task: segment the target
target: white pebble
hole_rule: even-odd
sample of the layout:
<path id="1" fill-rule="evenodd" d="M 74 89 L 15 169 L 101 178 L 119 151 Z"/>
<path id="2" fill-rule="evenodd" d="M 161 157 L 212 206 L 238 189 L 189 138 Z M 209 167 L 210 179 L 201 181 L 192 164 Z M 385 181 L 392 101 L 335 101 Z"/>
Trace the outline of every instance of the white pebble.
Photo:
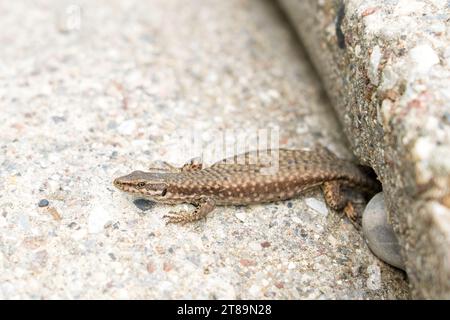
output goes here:
<path id="1" fill-rule="evenodd" d="M 292 219 L 293 222 L 297 224 L 301 224 L 302 222 L 302 220 L 296 216 L 293 216 Z"/>
<path id="2" fill-rule="evenodd" d="M 434 145 L 430 140 L 429 138 L 422 137 L 417 139 L 413 149 L 413 153 L 414 153 L 416 159 L 421 160 L 427 159 L 430 155 L 435 146 Z"/>
<path id="3" fill-rule="evenodd" d="M 407 0 L 399 0 L 394 10 L 394 15 L 403 16 L 407 16 L 412 14 L 416 14 L 423 11 L 425 4 L 423 1 Z"/>
<path id="4" fill-rule="evenodd" d="M 119 125 L 117 129 L 120 134 L 127 135 L 131 135 L 136 129 L 136 124 L 134 120 L 127 120 Z"/>
<path id="5" fill-rule="evenodd" d="M 427 73 L 434 65 L 439 63 L 439 58 L 435 51 L 430 46 L 426 44 L 422 44 L 415 47 L 410 51 L 409 56 L 413 64 L 412 66 L 414 70 L 418 73 L 423 74 Z"/>
<path id="6" fill-rule="evenodd" d="M 60 157 L 59 153 L 50 153 L 48 156 L 48 160 L 52 163 L 56 163 L 60 162 L 61 157 Z"/>

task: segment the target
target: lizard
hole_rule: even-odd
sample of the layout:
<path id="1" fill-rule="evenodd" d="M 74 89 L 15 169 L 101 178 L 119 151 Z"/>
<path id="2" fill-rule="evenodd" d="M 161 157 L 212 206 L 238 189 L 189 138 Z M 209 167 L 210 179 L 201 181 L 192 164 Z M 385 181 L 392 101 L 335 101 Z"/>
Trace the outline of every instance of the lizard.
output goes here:
<path id="1" fill-rule="evenodd" d="M 381 190 L 381 183 L 369 175 L 365 167 L 337 157 L 326 148 L 318 148 L 311 150 L 272 149 L 264 150 L 266 156 L 275 157 L 276 164 L 261 160 L 262 150 L 252 151 L 221 160 L 209 167 L 203 167 L 202 163 L 192 160 L 181 167 L 175 167 L 163 161 L 161 168 L 150 168 L 148 172 L 140 171 L 134 171 L 127 175 L 116 178 L 113 182 L 114 186 L 122 191 L 160 203 L 170 204 L 190 203 L 196 207 L 191 211 L 170 212 L 163 217 L 168 219 L 166 223 L 178 223 L 183 224 L 203 219 L 219 205 L 247 205 L 286 200 L 297 197 L 306 190 L 316 187 L 321 186 L 326 204 L 334 210 L 342 211 L 353 221 L 357 218 L 352 202 L 346 194 L 344 189 L 351 188 L 356 188 L 364 194 L 372 195 Z"/>

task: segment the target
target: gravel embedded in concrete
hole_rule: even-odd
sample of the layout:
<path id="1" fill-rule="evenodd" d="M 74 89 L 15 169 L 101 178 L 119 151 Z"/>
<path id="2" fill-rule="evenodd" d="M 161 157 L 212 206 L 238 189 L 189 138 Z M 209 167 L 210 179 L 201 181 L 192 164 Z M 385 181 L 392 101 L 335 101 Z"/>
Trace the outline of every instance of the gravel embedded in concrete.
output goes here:
<path id="1" fill-rule="evenodd" d="M 49 201 L 46 199 L 41 199 L 38 204 L 39 207 L 47 207 L 49 205 Z"/>

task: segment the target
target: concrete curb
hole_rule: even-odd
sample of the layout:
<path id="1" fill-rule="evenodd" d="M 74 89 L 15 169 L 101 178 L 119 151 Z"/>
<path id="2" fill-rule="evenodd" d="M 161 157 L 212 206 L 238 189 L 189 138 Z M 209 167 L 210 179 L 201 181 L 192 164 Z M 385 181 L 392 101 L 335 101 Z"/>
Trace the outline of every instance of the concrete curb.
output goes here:
<path id="1" fill-rule="evenodd" d="M 398 236 L 406 262 L 406 268 L 412 287 L 412 296 L 418 298 L 450 298 L 450 166 L 450 71 L 450 28 L 447 22 L 450 17 L 449 1 L 380 1 L 376 0 L 312 1 L 279 0 L 293 22 L 319 73 L 351 143 L 354 152 L 361 162 L 373 166 L 383 184 L 390 219 Z"/>

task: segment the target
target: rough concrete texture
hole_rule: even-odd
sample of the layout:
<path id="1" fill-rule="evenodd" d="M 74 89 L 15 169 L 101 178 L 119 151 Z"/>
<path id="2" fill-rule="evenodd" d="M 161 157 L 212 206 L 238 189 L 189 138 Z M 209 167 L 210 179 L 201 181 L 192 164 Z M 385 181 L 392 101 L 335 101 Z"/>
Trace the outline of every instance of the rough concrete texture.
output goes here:
<path id="1" fill-rule="evenodd" d="M 450 77 L 450 3 L 446 0 L 384 0 L 310 1 L 280 0 L 281 5 L 286 9 L 318 70 L 356 155 L 361 161 L 373 167 L 383 183 L 390 219 L 399 238 L 406 261 L 407 272 L 416 298 L 450 298 Z"/>
<path id="2" fill-rule="evenodd" d="M 405 274 L 377 259 L 369 250 L 360 233 L 344 218 L 326 207 L 321 192 L 314 190 L 295 200 L 265 205 L 218 208 L 204 221 L 184 226 L 166 225 L 162 216 L 174 208 L 133 199 L 113 188 L 111 179 L 132 170 L 147 168 L 152 160 L 165 160 L 174 153 L 183 160 L 189 160 L 170 144 L 175 129 L 201 132 L 206 144 L 212 141 L 219 130 L 280 127 L 280 145 L 287 147 L 309 147 L 321 142 L 342 157 L 350 157 L 343 137 L 318 81 L 281 12 L 271 1 L 216 0 L 212 1 L 157 0 L 149 1 L 86 1 L 70 5 L 57 0 L 33 2 L 18 1 L 1 3 L 0 40 L 4 45 L 1 52 L 0 111 L 0 298 L 238 298 L 273 299 L 318 298 L 366 299 L 409 298 L 409 292 Z"/>

